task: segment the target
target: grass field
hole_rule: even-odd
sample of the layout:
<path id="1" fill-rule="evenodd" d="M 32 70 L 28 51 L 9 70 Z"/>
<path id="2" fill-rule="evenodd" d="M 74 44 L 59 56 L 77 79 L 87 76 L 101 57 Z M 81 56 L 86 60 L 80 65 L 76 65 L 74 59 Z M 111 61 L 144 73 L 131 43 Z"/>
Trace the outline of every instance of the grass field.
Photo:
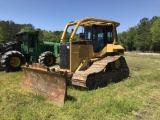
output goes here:
<path id="1" fill-rule="evenodd" d="M 51 104 L 43 98 L 43 96 L 38 95 L 34 95 L 30 89 L 25 87 L 21 85 L 22 77 L 23 79 L 22 72 L 6 73 L 0 70 L 0 120 L 5 120 L 9 119 L 16 120 L 52 120 L 56 119 L 71 120 L 117 120 L 140 120 L 138 119 L 147 120 L 160 120 L 160 56 L 151 56 L 132 54 L 127 54 L 125 57 L 127 61 L 128 65 L 130 69 L 130 75 L 131 77 L 120 82 L 116 83 L 112 83 L 105 87 L 90 91 L 82 91 L 69 86 L 68 91 L 68 95 L 70 99 L 68 99 L 63 107 L 58 107 Z"/>

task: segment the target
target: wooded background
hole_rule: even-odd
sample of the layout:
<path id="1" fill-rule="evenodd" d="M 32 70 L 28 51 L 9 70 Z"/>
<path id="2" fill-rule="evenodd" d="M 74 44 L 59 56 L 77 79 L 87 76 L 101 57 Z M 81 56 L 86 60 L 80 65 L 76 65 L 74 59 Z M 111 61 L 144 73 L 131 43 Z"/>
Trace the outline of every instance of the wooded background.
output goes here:
<path id="1" fill-rule="evenodd" d="M 126 51 L 131 51 L 156 52 L 160 52 L 160 17 L 155 16 L 150 19 L 145 17 L 141 19 L 137 25 L 130 28 L 129 27 L 127 31 L 123 31 L 122 33 L 118 33 L 118 39 L 120 44 L 124 47 Z M 9 21 L 0 20 L 0 43 L 4 43 L 10 41 L 16 41 L 16 37 L 15 34 L 21 31 L 33 31 L 37 30 L 40 32 L 39 39 L 43 41 L 48 41 L 59 42 L 63 31 L 51 31 L 43 30 L 39 28 L 35 28 L 32 24 L 19 24 L 12 21 L 7 20 Z M 68 33 L 66 38 L 70 37 L 69 36 L 69 33 Z"/>
<path id="2" fill-rule="evenodd" d="M 119 41 L 127 51 L 141 51 L 145 52 L 147 51 L 156 52 L 160 52 L 160 17 L 155 16 L 150 19 L 145 17 L 140 20 L 140 21 L 137 25 L 130 28 L 128 28 L 128 30 L 118 34 Z"/>

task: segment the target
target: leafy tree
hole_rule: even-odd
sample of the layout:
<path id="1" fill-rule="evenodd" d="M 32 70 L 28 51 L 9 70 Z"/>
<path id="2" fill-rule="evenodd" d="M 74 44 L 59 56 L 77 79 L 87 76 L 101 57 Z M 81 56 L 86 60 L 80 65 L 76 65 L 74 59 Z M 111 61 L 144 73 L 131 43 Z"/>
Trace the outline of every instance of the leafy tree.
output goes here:
<path id="1" fill-rule="evenodd" d="M 136 27 L 132 27 L 128 29 L 130 30 L 127 31 L 127 46 L 129 51 L 135 50 L 136 48 L 135 47 L 135 43 L 134 43 L 136 35 L 137 35 L 137 32 Z"/>
<path id="2" fill-rule="evenodd" d="M 160 51 L 160 17 L 158 18 L 157 18 L 155 22 L 153 24 L 150 30 L 151 35 L 152 39 L 152 41 L 151 50 L 155 51 L 153 52 Z"/>
<path id="3" fill-rule="evenodd" d="M 2 29 L 0 27 L 0 42 L 1 44 L 4 40 L 3 39 L 2 33 Z"/>
<path id="4" fill-rule="evenodd" d="M 0 21 L 0 27 L 1 31 L 0 34 L 1 38 L 0 38 L 2 42 L 13 41 L 17 40 L 16 39 L 15 34 L 20 30 L 18 26 L 12 21 Z"/>
<path id="5" fill-rule="evenodd" d="M 154 46 L 153 44 L 153 40 L 152 40 L 153 38 L 151 34 L 154 34 L 149 31 L 151 31 L 151 27 L 155 28 L 155 24 L 153 27 L 152 25 L 156 20 L 159 17 L 153 16 L 155 17 L 151 17 L 153 18 L 149 20 L 148 18 L 144 18 L 139 21 L 141 22 L 137 24 L 137 26 L 129 28 L 128 30 L 118 34 L 118 37 L 120 42 L 124 47 L 125 49 L 130 51 L 134 50 L 147 51 L 154 50 L 155 46 L 156 47 L 154 42 Z"/>
<path id="6" fill-rule="evenodd" d="M 23 24 L 25 25 L 21 25 L 23 26 L 21 30 L 22 31 L 26 31 L 31 32 L 35 31 L 34 26 L 31 24 Z"/>
<path id="7" fill-rule="evenodd" d="M 15 34 L 22 30 L 28 31 L 32 31 L 34 30 L 34 26 L 31 24 L 17 24 L 12 21 L 0 21 L 0 42 L 1 42 L 16 41 L 16 37 Z"/>
<path id="8" fill-rule="evenodd" d="M 136 33 L 136 28 L 134 27 L 133 27 L 129 28 L 129 30 L 127 32 L 123 32 L 119 34 L 118 33 L 118 37 L 119 39 L 121 45 L 122 43 L 122 46 L 126 49 L 124 50 L 130 51 L 135 50 L 135 44 L 134 44 Z"/>
<path id="9" fill-rule="evenodd" d="M 128 50 L 127 41 L 126 37 L 127 39 L 127 32 L 125 31 L 123 32 L 118 34 L 118 38 L 119 42 L 125 49 L 126 50 Z"/>
<path id="10" fill-rule="evenodd" d="M 137 50 L 144 51 L 148 51 L 150 48 L 151 41 L 150 28 L 150 22 L 148 18 L 145 18 L 141 19 L 139 24 L 137 26 L 137 34 L 135 43 Z"/>
<path id="11" fill-rule="evenodd" d="M 54 38 L 55 43 L 56 42 L 60 42 L 60 41 L 63 31 L 55 31 L 53 32 Z"/>

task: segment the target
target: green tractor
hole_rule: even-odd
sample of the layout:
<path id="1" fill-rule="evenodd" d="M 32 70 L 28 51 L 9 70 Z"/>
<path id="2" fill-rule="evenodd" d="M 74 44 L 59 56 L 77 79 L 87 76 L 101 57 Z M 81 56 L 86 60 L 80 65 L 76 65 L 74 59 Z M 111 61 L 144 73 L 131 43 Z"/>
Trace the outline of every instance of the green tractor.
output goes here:
<path id="1" fill-rule="evenodd" d="M 16 44 L 13 46 L 20 49 L 12 49 L 8 51 L 7 51 L 2 55 L 1 60 L 1 67 L 7 72 L 13 71 L 17 71 L 21 69 L 21 65 L 25 64 L 26 62 L 30 64 L 30 63 L 37 62 L 41 63 L 48 67 L 53 65 L 56 64 L 56 59 L 59 55 L 59 43 L 51 42 L 46 42 L 38 40 L 39 31 L 31 32 L 27 32 L 23 31 L 16 34 L 18 43 L 16 46 Z"/>

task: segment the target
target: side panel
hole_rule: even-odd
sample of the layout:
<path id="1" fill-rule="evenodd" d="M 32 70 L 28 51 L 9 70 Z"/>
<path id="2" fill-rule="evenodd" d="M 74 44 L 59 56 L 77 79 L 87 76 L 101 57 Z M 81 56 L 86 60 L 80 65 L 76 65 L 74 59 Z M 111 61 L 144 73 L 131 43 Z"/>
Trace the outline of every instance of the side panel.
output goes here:
<path id="1" fill-rule="evenodd" d="M 70 61 L 70 71 L 73 72 L 75 71 L 83 60 L 87 60 L 91 58 L 93 58 L 93 46 L 91 45 L 82 45 L 72 44 L 71 47 L 70 54 L 71 52 Z"/>
<path id="2" fill-rule="evenodd" d="M 95 58 L 96 57 L 100 57 L 106 54 L 112 53 L 112 55 L 115 54 L 120 55 L 124 55 L 124 48 L 120 45 L 108 44 L 98 53 L 94 53 Z"/>

